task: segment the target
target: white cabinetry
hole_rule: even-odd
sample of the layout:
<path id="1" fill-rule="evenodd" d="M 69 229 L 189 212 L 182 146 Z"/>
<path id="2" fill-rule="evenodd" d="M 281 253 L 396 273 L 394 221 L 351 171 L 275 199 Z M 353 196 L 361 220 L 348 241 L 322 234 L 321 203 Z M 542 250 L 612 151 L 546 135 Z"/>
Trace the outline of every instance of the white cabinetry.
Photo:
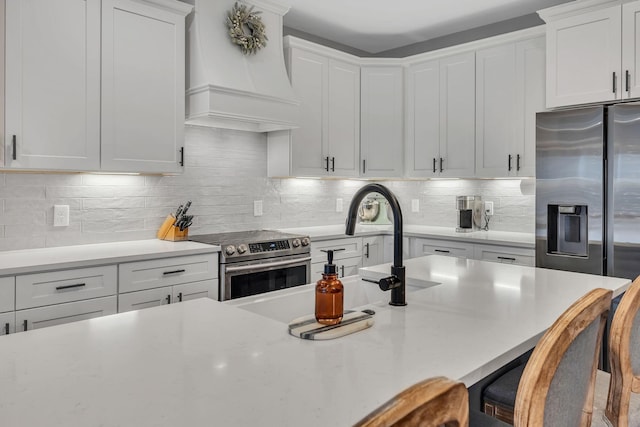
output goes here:
<path id="1" fill-rule="evenodd" d="M 403 175 L 404 117 L 404 69 L 400 66 L 362 66 L 361 71 L 361 114 L 360 118 L 361 134 L 360 142 L 361 158 L 361 176 L 370 177 L 398 177 Z"/>
<path id="2" fill-rule="evenodd" d="M 16 311 L 16 329 L 19 331 L 25 331 L 82 320 L 94 318 L 116 313 L 117 299 L 115 295 L 107 297 L 72 302 Z"/>
<path id="3" fill-rule="evenodd" d="M 376 265 L 384 263 L 384 236 L 374 236 L 372 237 L 362 237 L 362 264 L 364 267 Z"/>
<path id="4" fill-rule="evenodd" d="M 119 273 L 119 280 L 120 292 L 118 300 L 119 306 L 119 312 L 123 312 L 202 297 L 207 297 L 218 300 L 218 289 L 217 254 L 204 254 L 120 264 Z"/>
<path id="5" fill-rule="evenodd" d="M 489 261 L 511 264 L 529 266 L 535 266 L 535 254 L 533 249 L 488 245 L 476 244 L 474 248 L 474 258 L 478 260 Z"/>
<path id="6" fill-rule="evenodd" d="M 474 258 L 474 249 L 472 243 L 436 239 L 414 238 L 411 241 L 411 254 L 412 258 L 428 255 L 435 255 L 452 256 L 462 258 Z"/>
<path id="7" fill-rule="evenodd" d="M 544 36 L 533 39 L 500 45 L 476 51 L 476 176 L 487 177 L 535 176 L 535 113 L 544 109 L 545 61 Z"/>
<path id="8" fill-rule="evenodd" d="M 292 130 L 290 134 L 290 171 L 270 171 L 270 175 L 317 176 L 358 176 L 360 126 L 360 68 L 357 63 L 330 57 L 323 52 L 317 52 L 290 45 L 294 43 L 288 38 L 290 46 L 287 53 L 289 77 L 293 88 L 301 102 L 300 127 Z M 308 48 L 314 45 L 303 44 Z M 288 134 L 280 132 L 275 134 L 282 135 Z"/>
<path id="9" fill-rule="evenodd" d="M 322 251 L 335 250 L 333 261 L 336 266 L 339 277 L 343 277 L 358 274 L 358 269 L 362 267 L 362 238 L 344 238 L 342 239 L 336 239 L 311 243 L 311 281 L 313 282 L 320 278 L 324 270 L 324 266 L 327 262 L 327 254 Z"/>
<path id="10" fill-rule="evenodd" d="M 415 64 L 409 67 L 408 76 L 408 133 L 406 153 L 406 175 L 416 177 L 473 177 L 475 162 L 475 105 L 473 101 L 475 94 L 475 52 L 465 52 L 456 55 Z"/>
<path id="11" fill-rule="evenodd" d="M 193 7 L 177 1 L 151 0 L 63 0 L 54 2 L 47 0 L 6 0 L 6 122 L 5 127 L 6 167 L 21 169 L 130 171 L 135 172 L 175 172 L 181 170 L 179 152 L 183 144 L 184 102 L 184 17 Z"/>
<path id="12" fill-rule="evenodd" d="M 14 277 L 2 277 L 0 280 L 0 336 L 9 334 L 15 332 L 15 281 Z"/>
<path id="13" fill-rule="evenodd" d="M 12 311 L 7 313 L 0 313 L 0 336 L 10 334 L 15 332 L 15 312 Z"/>
<path id="14" fill-rule="evenodd" d="M 638 24 L 640 24 L 640 2 L 636 1 L 624 3 L 600 0 L 575 2 L 540 11 L 540 15 L 547 23 L 547 107 L 554 107 L 597 102 L 605 102 L 640 97 L 640 59 L 638 55 Z"/>

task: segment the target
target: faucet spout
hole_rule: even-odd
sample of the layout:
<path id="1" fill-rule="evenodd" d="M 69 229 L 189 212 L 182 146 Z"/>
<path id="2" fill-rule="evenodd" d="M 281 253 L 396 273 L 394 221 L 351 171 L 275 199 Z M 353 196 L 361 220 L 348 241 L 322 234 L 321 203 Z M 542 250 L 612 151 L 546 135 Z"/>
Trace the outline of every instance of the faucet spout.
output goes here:
<path id="1" fill-rule="evenodd" d="M 364 186 L 356 192 L 351 202 L 347 216 L 345 235 L 354 235 L 358 210 L 361 203 L 365 196 L 370 193 L 377 193 L 383 196 L 388 202 L 393 214 L 394 232 L 394 256 L 393 265 L 391 269 L 391 276 L 380 280 L 379 285 L 382 290 L 391 290 L 391 299 L 390 304 L 396 306 L 402 306 L 406 305 L 405 285 L 405 268 L 403 265 L 403 223 L 402 214 L 399 202 L 393 193 L 387 188 L 381 184 L 373 183 Z"/>

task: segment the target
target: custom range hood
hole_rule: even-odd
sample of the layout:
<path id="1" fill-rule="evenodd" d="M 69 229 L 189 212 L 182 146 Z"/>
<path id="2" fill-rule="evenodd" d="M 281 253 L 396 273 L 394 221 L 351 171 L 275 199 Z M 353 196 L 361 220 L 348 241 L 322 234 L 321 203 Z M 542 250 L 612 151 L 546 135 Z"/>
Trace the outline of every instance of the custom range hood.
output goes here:
<path id="1" fill-rule="evenodd" d="M 236 0 L 185 0 L 196 7 L 194 13 L 189 16 L 187 36 L 187 63 L 186 124 L 259 132 L 296 128 L 299 103 L 290 84 L 285 67 L 282 36 L 283 16 L 289 11 L 289 6 L 273 0 L 253 0 L 245 2 L 248 7 L 254 6 L 254 12 L 259 11 L 266 30 L 267 45 L 254 54 L 244 55 L 238 46 L 232 43 L 228 34 L 227 14 L 234 6 Z"/>

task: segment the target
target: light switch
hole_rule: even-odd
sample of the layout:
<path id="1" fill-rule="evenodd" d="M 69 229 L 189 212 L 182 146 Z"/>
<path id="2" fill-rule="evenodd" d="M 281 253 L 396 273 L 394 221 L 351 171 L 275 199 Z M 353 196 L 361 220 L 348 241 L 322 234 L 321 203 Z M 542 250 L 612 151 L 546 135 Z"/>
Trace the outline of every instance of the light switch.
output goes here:
<path id="1" fill-rule="evenodd" d="M 257 200 L 255 201 L 254 202 L 254 216 L 262 216 L 263 214 L 263 201 L 261 200 Z"/>
<path id="2" fill-rule="evenodd" d="M 343 199 L 341 198 L 336 198 L 336 212 L 343 212 Z"/>
<path id="3" fill-rule="evenodd" d="M 412 212 L 416 213 L 419 212 L 419 199 L 412 199 L 411 202 L 411 208 Z"/>
<path id="4" fill-rule="evenodd" d="M 69 226 L 69 205 L 54 205 L 54 219 L 53 223 L 54 227 Z"/>

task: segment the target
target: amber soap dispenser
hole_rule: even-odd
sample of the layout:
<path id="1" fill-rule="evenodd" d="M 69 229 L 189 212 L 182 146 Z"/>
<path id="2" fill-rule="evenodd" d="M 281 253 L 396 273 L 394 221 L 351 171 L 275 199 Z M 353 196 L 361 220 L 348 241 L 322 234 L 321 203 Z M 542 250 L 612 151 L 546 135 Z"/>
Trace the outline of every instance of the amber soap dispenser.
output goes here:
<path id="1" fill-rule="evenodd" d="M 334 250 L 327 250 L 328 262 L 325 264 L 322 279 L 317 282 L 315 290 L 315 315 L 317 322 L 326 325 L 335 325 L 341 322 L 343 315 L 343 302 L 344 288 L 342 283 L 338 278 L 336 265 L 333 262 Z"/>

